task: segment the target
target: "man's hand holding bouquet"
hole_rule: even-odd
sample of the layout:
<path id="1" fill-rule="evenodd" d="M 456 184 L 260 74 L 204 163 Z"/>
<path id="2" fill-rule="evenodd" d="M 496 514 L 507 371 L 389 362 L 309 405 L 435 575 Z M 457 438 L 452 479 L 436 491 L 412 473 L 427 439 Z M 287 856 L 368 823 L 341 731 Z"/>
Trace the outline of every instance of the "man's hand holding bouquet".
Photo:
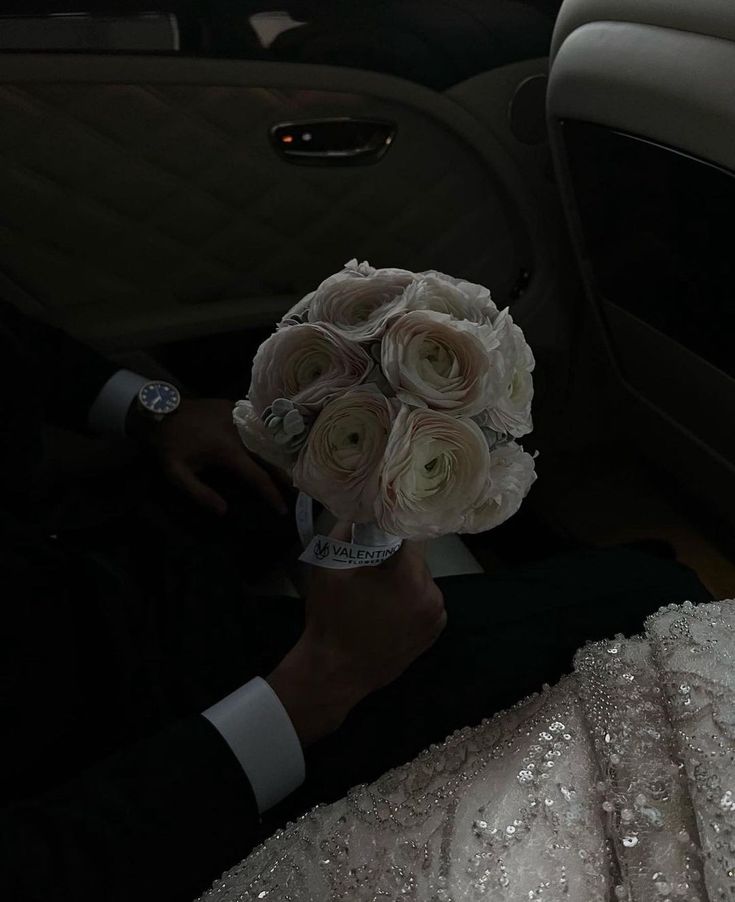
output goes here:
<path id="1" fill-rule="evenodd" d="M 507 309 L 499 312 L 486 288 L 436 272 L 414 273 L 398 269 L 376 269 L 353 260 L 295 306 L 261 347 L 255 357 L 248 399 L 237 403 L 233 419 L 249 451 L 283 470 L 300 491 L 296 519 L 305 549 L 301 559 L 315 565 L 305 606 L 305 629 L 300 639 L 267 679 L 284 705 L 304 746 L 335 730 L 360 699 L 391 682 L 434 643 L 446 624 L 444 598 L 425 565 L 421 540 L 452 533 L 480 532 L 497 526 L 517 511 L 535 478 L 534 460 L 516 441 L 531 431 L 533 354 Z M 316 499 L 341 522 L 331 536 L 313 536 L 312 499 Z"/>

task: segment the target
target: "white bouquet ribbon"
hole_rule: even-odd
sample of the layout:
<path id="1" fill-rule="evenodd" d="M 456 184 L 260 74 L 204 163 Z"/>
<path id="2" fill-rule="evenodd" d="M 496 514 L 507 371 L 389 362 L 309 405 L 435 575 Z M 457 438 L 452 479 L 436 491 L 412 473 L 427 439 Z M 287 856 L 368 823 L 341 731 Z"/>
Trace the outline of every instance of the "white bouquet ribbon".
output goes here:
<path id="1" fill-rule="evenodd" d="M 352 528 L 352 542 L 347 542 L 327 536 L 314 534 L 313 513 L 313 500 L 303 492 L 299 494 L 296 506 L 296 518 L 298 531 L 304 550 L 298 559 L 302 562 L 327 569 L 342 570 L 368 566 L 378 566 L 394 555 L 401 548 L 402 540 L 383 531 L 375 523 L 354 524 Z"/>

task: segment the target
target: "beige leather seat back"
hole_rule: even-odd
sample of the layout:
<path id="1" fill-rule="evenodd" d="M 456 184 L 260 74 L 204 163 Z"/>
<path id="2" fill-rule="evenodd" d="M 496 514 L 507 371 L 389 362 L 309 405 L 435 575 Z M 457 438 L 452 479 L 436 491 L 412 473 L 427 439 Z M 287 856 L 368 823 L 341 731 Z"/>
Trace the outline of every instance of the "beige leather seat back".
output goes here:
<path id="1" fill-rule="evenodd" d="M 735 3 L 724 0 L 567 0 L 560 11 L 553 42 L 547 110 L 554 160 L 588 297 L 598 310 L 619 381 L 627 396 L 624 419 L 627 434 L 661 463 L 669 466 L 704 498 L 732 512 L 735 499 L 735 353 L 731 350 L 735 323 Z"/>

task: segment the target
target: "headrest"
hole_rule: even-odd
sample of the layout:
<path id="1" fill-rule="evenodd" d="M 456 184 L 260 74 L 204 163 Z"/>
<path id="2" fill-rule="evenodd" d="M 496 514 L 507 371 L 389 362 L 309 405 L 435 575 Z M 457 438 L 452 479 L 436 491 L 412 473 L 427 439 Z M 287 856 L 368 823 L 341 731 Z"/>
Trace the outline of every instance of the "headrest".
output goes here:
<path id="1" fill-rule="evenodd" d="M 735 41 L 735 2 L 731 0 L 565 0 L 559 13 L 553 36 L 550 57 L 552 62 L 566 38 L 583 25 L 595 22 L 623 22 L 657 26 Z"/>

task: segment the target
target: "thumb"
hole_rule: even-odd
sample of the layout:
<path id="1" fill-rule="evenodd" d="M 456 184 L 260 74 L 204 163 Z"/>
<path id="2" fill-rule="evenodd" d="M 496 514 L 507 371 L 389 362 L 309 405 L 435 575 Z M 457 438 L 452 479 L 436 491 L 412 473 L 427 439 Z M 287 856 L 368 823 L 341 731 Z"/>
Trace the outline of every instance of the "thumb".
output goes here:
<path id="1" fill-rule="evenodd" d="M 347 542 L 351 542 L 352 538 L 352 527 L 348 522 L 342 521 L 337 521 L 330 531 L 329 537 L 339 541 Z"/>

